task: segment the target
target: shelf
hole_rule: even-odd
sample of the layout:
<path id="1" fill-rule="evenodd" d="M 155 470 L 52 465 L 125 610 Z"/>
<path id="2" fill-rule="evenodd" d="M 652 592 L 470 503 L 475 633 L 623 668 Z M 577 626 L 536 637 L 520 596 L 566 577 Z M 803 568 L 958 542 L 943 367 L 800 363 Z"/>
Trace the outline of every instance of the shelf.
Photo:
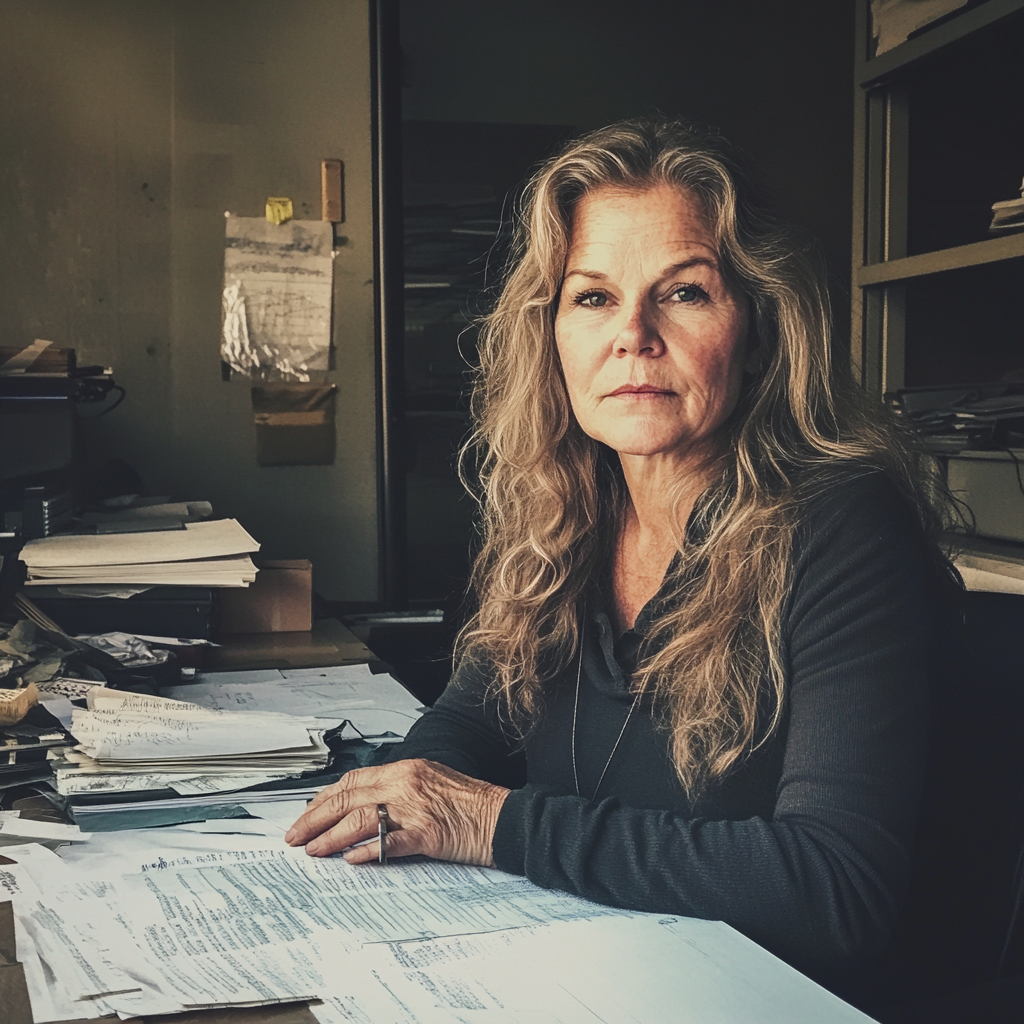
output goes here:
<path id="1" fill-rule="evenodd" d="M 861 63 L 856 72 L 856 82 L 865 89 L 873 87 L 886 78 L 927 56 L 938 52 L 979 30 L 1024 10 L 1024 0 L 990 0 L 986 4 L 969 10 L 958 16 L 897 46 L 881 55 Z"/>
<path id="2" fill-rule="evenodd" d="M 965 245 L 860 267 L 856 272 L 856 283 L 860 288 L 902 281 L 948 271 L 987 264 L 1024 256 L 1024 232 L 1018 232 Z"/>

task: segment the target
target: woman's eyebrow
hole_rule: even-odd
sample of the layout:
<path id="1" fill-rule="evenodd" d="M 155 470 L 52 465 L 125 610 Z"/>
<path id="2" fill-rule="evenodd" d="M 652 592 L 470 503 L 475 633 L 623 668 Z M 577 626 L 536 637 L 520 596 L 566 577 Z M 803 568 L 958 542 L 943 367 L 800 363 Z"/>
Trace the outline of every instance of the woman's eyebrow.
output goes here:
<path id="1" fill-rule="evenodd" d="M 581 269 L 570 269 L 564 274 L 565 279 L 574 276 L 580 276 L 598 280 L 604 280 L 608 276 L 602 272 L 594 270 Z"/>
<path id="2" fill-rule="evenodd" d="M 713 257 L 703 256 L 697 256 L 669 265 L 662 269 L 658 275 L 659 279 L 669 276 L 677 272 L 697 266 L 705 266 L 716 272 L 720 271 L 719 263 Z M 575 276 L 580 276 L 595 280 L 606 280 L 608 275 L 600 271 L 581 268 L 572 268 L 565 273 L 565 279 Z"/>
<path id="3" fill-rule="evenodd" d="M 660 277 L 666 277 L 679 271 L 688 269 L 694 266 L 705 266 L 718 273 L 720 269 L 718 262 L 713 257 L 701 256 L 697 256 L 665 267 L 661 272 Z"/>

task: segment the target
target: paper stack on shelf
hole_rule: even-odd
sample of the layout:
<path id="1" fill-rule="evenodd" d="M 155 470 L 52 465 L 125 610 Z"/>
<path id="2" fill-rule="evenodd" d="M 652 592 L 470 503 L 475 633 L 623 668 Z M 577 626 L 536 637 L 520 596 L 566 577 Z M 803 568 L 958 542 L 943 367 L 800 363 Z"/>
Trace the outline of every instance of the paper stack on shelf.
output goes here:
<path id="1" fill-rule="evenodd" d="M 906 388 L 885 395 L 891 409 L 923 435 L 927 446 L 937 454 L 953 455 L 971 447 L 977 449 L 1019 447 L 1024 441 L 1024 388 L 1020 382 L 995 382 L 955 387 L 945 386 Z"/>
<path id="2" fill-rule="evenodd" d="M 1024 230 L 1024 183 L 1022 183 L 1020 198 L 997 202 L 992 205 L 993 216 L 989 229 L 990 233 Z"/>
<path id="3" fill-rule="evenodd" d="M 234 519 L 209 522 L 188 522 L 179 530 L 102 535 L 61 534 L 27 542 L 19 555 L 28 568 L 27 585 L 71 586 L 88 584 L 215 587 L 245 587 L 255 580 L 256 568 L 250 556 L 261 547 Z"/>

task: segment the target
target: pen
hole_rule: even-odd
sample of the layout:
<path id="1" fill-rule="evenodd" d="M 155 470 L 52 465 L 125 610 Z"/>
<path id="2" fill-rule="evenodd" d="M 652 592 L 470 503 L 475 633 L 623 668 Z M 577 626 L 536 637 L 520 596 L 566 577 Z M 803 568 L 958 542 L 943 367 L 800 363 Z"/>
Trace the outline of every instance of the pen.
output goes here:
<path id="1" fill-rule="evenodd" d="M 387 865 L 386 843 L 388 814 L 387 809 L 385 804 L 381 803 L 377 805 L 378 821 L 379 857 L 379 863 L 382 867 Z"/>

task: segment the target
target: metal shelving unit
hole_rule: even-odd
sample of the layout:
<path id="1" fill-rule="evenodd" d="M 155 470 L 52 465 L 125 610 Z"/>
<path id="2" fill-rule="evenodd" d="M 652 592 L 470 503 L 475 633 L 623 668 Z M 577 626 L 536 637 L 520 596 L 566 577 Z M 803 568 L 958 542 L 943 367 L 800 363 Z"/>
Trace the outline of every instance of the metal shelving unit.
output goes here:
<path id="1" fill-rule="evenodd" d="M 908 252 L 908 211 L 911 205 L 911 127 L 918 105 L 927 99 L 927 74 L 941 61 L 948 61 L 951 69 L 964 47 L 973 47 L 975 61 L 979 46 L 1024 26 L 1024 0 L 991 0 L 969 8 L 879 56 L 871 57 L 870 0 L 858 0 L 854 85 L 855 117 L 854 220 L 851 356 L 855 373 L 867 391 L 879 395 L 905 385 L 905 349 L 908 327 L 908 287 L 932 275 L 996 265 L 1024 257 L 1024 233 L 985 238 L 983 228 L 976 241 L 915 253 Z M 960 126 L 951 122 L 949 146 L 954 146 Z M 970 88 L 984 89 L 984 84 L 972 79 Z M 1012 197 L 1008 195 L 992 195 L 988 202 Z"/>

